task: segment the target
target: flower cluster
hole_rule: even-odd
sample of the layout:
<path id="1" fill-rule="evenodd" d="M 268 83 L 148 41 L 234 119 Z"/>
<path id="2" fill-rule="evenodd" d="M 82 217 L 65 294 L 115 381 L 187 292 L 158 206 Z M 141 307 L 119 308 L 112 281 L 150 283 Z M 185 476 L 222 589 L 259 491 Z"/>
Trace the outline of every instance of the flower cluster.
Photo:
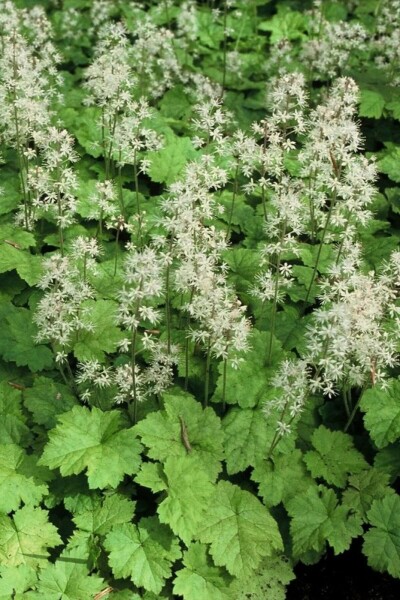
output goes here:
<path id="1" fill-rule="evenodd" d="M 329 397 L 335 394 L 339 386 L 360 387 L 367 385 L 383 384 L 387 369 L 398 363 L 397 344 L 400 328 L 400 310 L 396 302 L 399 297 L 399 287 L 400 252 L 394 252 L 389 261 L 378 274 L 371 272 L 363 273 L 359 246 L 348 245 L 345 250 L 341 259 L 331 270 L 331 276 L 323 281 L 321 295 L 322 306 L 314 311 L 307 335 L 307 352 L 304 358 L 315 369 L 315 375 L 309 383 L 313 391 L 321 391 Z"/>
<path id="2" fill-rule="evenodd" d="M 210 190 L 220 188 L 226 183 L 227 173 L 216 165 L 214 155 L 204 155 L 199 162 L 189 164 L 184 180 L 171 185 L 169 198 L 163 202 L 164 225 L 171 237 L 171 254 L 174 260 L 173 285 L 179 293 L 191 293 L 184 307 L 194 324 L 190 329 L 190 338 L 201 344 L 213 355 L 224 360 L 229 359 L 235 367 L 238 363 L 238 355 L 248 349 L 247 339 L 250 329 L 249 322 L 245 315 L 245 309 L 236 298 L 234 292 L 227 283 L 221 258 L 222 252 L 227 248 L 226 235 L 207 223 L 219 212 L 219 206 Z"/>
<path id="3" fill-rule="evenodd" d="M 81 331 L 92 331 L 93 327 L 90 317 L 90 313 L 84 302 L 94 297 L 94 290 L 87 281 L 86 274 L 95 269 L 95 259 L 99 253 L 99 249 L 95 240 L 78 237 L 72 244 L 71 253 L 68 257 L 55 253 L 44 261 L 43 269 L 44 273 L 38 284 L 39 288 L 43 290 L 44 294 L 38 304 L 34 318 L 38 328 L 37 342 L 49 341 L 57 351 L 57 356 L 60 361 L 64 359 L 74 337 Z"/>
<path id="4" fill-rule="evenodd" d="M 181 66 L 177 58 L 174 46 L 175 37 L 173 32 L 169 29 L 162 27 L 157 27 L 150 18 L 145 18 L 138 26 L 136 32 L 137 37 L 133 43 L 132 50 L 135 62 L 138 66 L 137 73 L 140 88 L 144 94 L 154 98 L 160 97 L 168 89 L 175 83 L 185 79 Z"/>
<path id="5" fill-rule="evenodd" d="M 302 165 L 302 176 L 309 180 L 309 188 L 307 193 L 309 200 L 310 227 L 313 238 L 318 231 L 324 231 L 324 241 L 351 239 L 355 236 L 355 223 L 365 224 L 372 216 L 368 208 L 375 193 L 374 183 L 376 178 L 376 169 L 372 160 L 360 155 L 359 152 L 363 144 L 359 125 L 356 119 L 357 115 L 358 87 L 351 78 L 344 77 L 336 80 L 326 100 L 310 113 L 307 139 L 299 155 L 299 159 Z"/>
<path id="6" fill-rule="evenodd" d="M 74 215 L 77 203 L 75 194 L 77 186 L 77 177 L 71 165 L 77 161 L 78 157 L 73 148 L 74 140 L 65 129 L 61 130 L 53 126 L 34 133 L 32 137 L 36 149 L 24 153 L 30 167 L 27 173 L 27 182 L 31 195 L 31 201 L 32 211 L 30 217 L 32 222 L 47 214 L 55 221 L 61 232 L 74 222 Z M 25 216 L 22 210 L 18 219 L 22 222 Z"/>
<path id="7" fill-rule="evenodd" d="M 331 79 L 339 75 L 347 65 L 353 54 L 364 49 L 368 36 L 366 29 L 360 23 L 349 23 L 345 21 L 332 22 L 324 18 L 321 12 L 321 2 L 318 0 L 314 3 L 315 7 L 310 19 L 310 37 L 303 45 L 300 57 L 303 62 L 309 66 L 315 79 Z"/>
<path id="8" fill-rule="evenodd" d="M 377 22 L 376 35 L 372 42 L 373 50 L 375 54 L 375 61 L 378 67 L 388 73 L 390 85 L 400 86 L 400 78 L 398 74 L 398 66 L 400 59 L 400 0 L 385 0 L 380 4 Z"/>
<path id="9" fill-rule="evenodd" d="M 303 412 L 304 406 L 310 392 L 309 387 L 310 368 L 306 360 L 294 359 L 291 360 L 284 360 L 281 364 L 278 371 L 271 382 L 272 386 L 278 390 L 277 395 L 271 400 L 265 403 L 263 407 L 264 415 L 269 419 L 273 414 L 277 420 L 275 444 L 279 437 L 290 434 L 293 421 Z"/>

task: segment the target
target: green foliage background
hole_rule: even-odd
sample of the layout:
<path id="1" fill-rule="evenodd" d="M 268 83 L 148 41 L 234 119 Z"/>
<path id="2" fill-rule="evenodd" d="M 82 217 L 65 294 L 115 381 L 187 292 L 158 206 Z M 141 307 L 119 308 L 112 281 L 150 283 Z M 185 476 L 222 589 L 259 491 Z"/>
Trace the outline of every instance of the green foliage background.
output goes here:
<path id="1" fill-rule="evenodd" d="M 201 406 L 205 359 L 195 348 L 190 356 L 188 390 L 184 391 L 183 358 L 177 372 L 176 385 L 161 397 L 140 405 L 138 423 L 133 425 L 124 409 L 113 407 L 107 398 L 89 410 L 60 378 L 50 346 L 35 343 L 37 329 L 32 317 L 41 293 L 37 288 L 44 255 L 58 246 L 55 224 L 44 221 L 34 233 L 14 227 L 13 212 L 21 202 L 15 154 L 4 146 L 0 202 L 0 599 L 84 600 L 103 597 L 111 600 L 166 599 L 204 600 L 283 599 L 296 563 L 315 564 L 330 547 L 336 555 L 349 550 L 353 539 L 363 536 L 363 551 L 371 567 L 400 579 L 400 500 L 396 489 L 400 468 L 400 382 L 394 368 L 386 390 L 371 388 L 362 393 L 359 415 L 349 433 L 342 432 L 346 418 L 339 402 L 311 398 L 295 429 L 283 439 L 272 456 L 267 455 L 277 424 L 263 415 L 262 406 L 273 394 L 270 381 L 282 358 L 302 351 L 307 316 L 299 323 L 298 300 L 303 300 L 316 258 L 315 248 L 305 242 L 289 304 L 278 313 L 271 365 L 265 360 L 270 327 L 259 303 L 250 297 L 249 289 L 259 266 L 258 246 L 262 239 L 261 206 L 239 193 L 231 221 L 234 244 L 226 256 L 230 280 L 243 302 L 249 304 L 254 324 L 250 349 L 239 370 L 228 369 L 228 387 L 223 405 L 223 364 L 211 365 L 211 406 Z M 353 55 L 345 70 L 361 87 L 359 113 L 368 152 L 376 156 L 380 176 L 371 229 L 360 232 L 368 266 L 374 270 L 398 246 L 400 202 L 400 98 L 398 88 L 363 55 Z M 21 8 L 44 5 L 55 28 L 57 45 L 63 55 L 64 101 L 55 109 L 64 126 L 76 137 L 79 161 L 78 222 L 67 231 L 67 241 L 85 232 L 94 236 L 97 225 L 88 218 L 94 181 L 105 176 L 95 107 L 82 107 L 82 74 L 92 57 L 92 41 L 88 35 L 90 1 L 15 2 Z M 238 19 L 228 12 L 229 43 L 243 58 L 242 76 L 227 72 L 225 101 L 240 129 L 265 116 L 265 59 L 285 38 L 293 43 L 292 68 L 302 68 L 296 49 L 310 34 L 308 2 L 245 0 L 236 3 L 244 18 Z M 182 84 L 177 84 L 156 101 L 151 126 L 165 135 L 166 147 L 152 154 L 150 172 L 139 182 L 146 209 L 156 231 L 160 197 L 182 173 L 187 162 L 200 156 L 190 138 L 191 101 Z M 113 275 L 115 236 L 108 232 L 103 239 L 104 252 L 93 284 L 97 298 L 87 301 L 95 328 L 71 345 L 73 360 L 103 359 L 114 354 L 122 335 L 114 320 L 114 289 L 122 270 Z M 198 36 L 195 55 L 177 55 L 188 68 L 222 83 L 224 23 L 211 17 L 211 2 L 198 3 Z M 326 19 L 357 21 L 373 32 L 379 0 L 360 2 L 322 2 Z M 178 1 L 170 7 L 168 15 L 153 2 L 142 2 L 140 10 L 162 27 L 172 24 L 180 9 Z M 62 37 L 61 13 L 71 7 L 79 11 L 82 34 L 71 41 Z M 115 2 L 111 17 L 123 19 L 133 37 L 138 19 L 132 4 Z M 133 206 L 132 174 L 127 167 L 122 173 L 127 198 Z M 310 75 L 310 93 L 315 101 L 329 80 L 314 85 Z M 329 247 L 325 248 L 318 268 L 322 274 L 329 263 Z M 186 426 L 190 452 L 182 439 L 181 418 Z M 220 202 L 228 207 L 231 194 L 222 192 Z M 227 219 L 223 217 L 212 224 L 222 229 Z"/>

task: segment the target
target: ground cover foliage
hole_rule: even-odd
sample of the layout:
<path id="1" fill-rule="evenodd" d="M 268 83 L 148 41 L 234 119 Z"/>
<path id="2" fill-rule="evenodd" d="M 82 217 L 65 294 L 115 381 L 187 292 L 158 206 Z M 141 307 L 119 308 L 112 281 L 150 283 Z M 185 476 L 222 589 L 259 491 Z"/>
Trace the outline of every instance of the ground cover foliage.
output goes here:
<path id="1" fill-rule="evenodd" d="M 355 538 L 363 538 L 362 550 L 372 568 L 400 579 L 400 500 L 396 486 L 400 472 L 399 289 L 400 135 L 399 57 L 400 3 L 396 0 L 309 2 L 257 0 L 134 2 L 72 0 L 11 2 L 0 0 L 0 134 L 1 138 L 0 255 L 0 431 L 0 598 L 38 598 L 55 600 L 183 598 L 187 600 L 283 599 L 296 563 L 317 564 L 329 547 L 336 555 L 346 552 Z"/>

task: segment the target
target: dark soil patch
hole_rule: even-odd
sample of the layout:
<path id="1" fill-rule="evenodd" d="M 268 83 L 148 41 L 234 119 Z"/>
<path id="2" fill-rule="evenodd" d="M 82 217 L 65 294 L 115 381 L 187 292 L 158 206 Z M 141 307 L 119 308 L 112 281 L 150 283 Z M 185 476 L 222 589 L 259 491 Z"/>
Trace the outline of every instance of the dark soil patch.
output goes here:
<path id="1" fill-rule="evenodd" d="M 287 590 L 287 600 L 400 600 L 400 581 L 385 573 L 379 573 L 369 568 L 366 559 L 361 552 L 361 543 L 354 543 L 348 552 L 336 557 L 329 553 L 315 565 L 307 566 L 299 563 L 295 568 L 296 580 L 292 581 Z"/>

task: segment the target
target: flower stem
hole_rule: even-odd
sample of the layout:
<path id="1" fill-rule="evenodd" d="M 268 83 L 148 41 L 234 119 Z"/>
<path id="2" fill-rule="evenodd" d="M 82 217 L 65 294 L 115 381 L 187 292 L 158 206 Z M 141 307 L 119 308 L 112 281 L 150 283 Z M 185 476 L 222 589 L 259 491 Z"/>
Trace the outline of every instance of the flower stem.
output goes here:
<path id="1" fill-rule="evenodd" d="M 207 350 L 206 363 L 205 378 L 204 399 L 204 407 L 208 407 L 209 387 L 210 375 L 211 353 L 211 340 L 209 340 Z"/>

